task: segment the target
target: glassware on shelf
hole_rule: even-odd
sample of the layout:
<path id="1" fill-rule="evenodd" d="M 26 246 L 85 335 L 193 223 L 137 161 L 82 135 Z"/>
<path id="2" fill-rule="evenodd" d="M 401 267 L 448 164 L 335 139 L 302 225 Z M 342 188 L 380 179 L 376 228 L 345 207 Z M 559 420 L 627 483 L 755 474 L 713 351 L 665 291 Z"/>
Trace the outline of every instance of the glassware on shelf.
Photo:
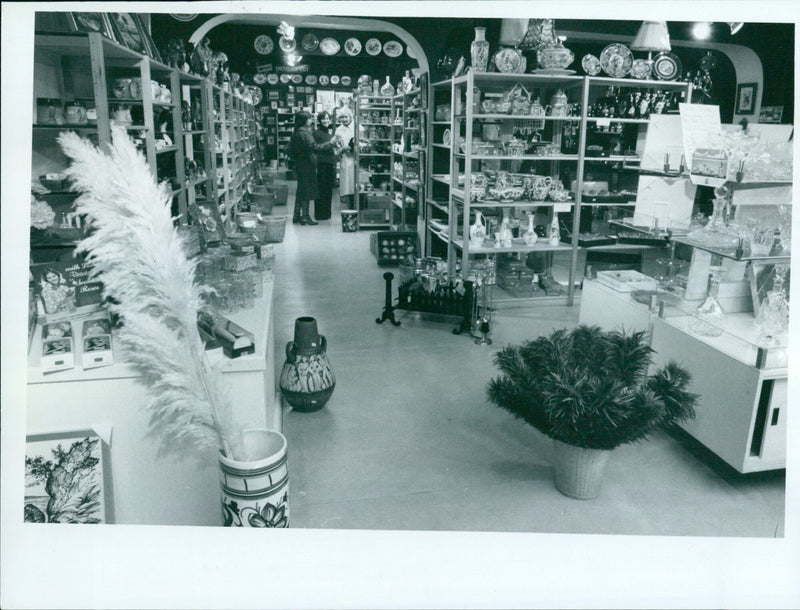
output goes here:
<path id="1" fill-rule="evenodd" d="M 738 233 L 728 226 L 724 216 L 724 209 L 729 200 L 730 192 L 727 186 L 723 185 L 714 188 L 713 213 L 706 225 L 700 229 L 695 230 L 688 234 L 688 238 L 698 243 L 709 247 L 726 248 L 737 248 L 740 242 L 740 237 Z"/>
<path id="2" fill-rule="evenodd" d="M 657 282 L 657 295 L 662 302 L 669 303 L 673 303 L 682 299 L 685 293 L 685 283 L 678 275 L 686 263 L 673 257 L 668 258 L 661 258 L 656 261 L 663 268 L 663 272 L 655 278 Z"/>
<path id="3" fill-rule="evenodd" d="M 691 325 L 692 330 L 698 334 L 705 336 L 714 337 L 722 335 L 726 325 L 727 320 L 725 311 L 718 300 L 719 288 L 719 284 L 726 271 L 721 267 L 711 267 L 711 272 L 709 282 L 708 296 L 705 300 L 693 313 L 694 319 Z"/>
<path id="4" fill-rule="evenodd" d="M 765 347 L 772 347 L 784 345 L 788 335 L 789 313 L 789 304 L 786 296 L 784 284 L 787 267 L 783 265 L 775 265 L 773 270 L 774 276 L 772 289 L 768 292 L 766 297 L 760 306 L 754 322 L 759 344 Z"/>

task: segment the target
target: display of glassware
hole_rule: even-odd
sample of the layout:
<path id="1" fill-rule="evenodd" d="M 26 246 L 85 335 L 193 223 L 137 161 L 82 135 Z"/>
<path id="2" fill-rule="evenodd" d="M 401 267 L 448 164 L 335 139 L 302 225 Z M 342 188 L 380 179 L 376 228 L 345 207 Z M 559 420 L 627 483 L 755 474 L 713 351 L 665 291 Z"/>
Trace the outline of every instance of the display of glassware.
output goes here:
<path id="1" fill-rule="evenodd" d="M 789 307 L 784 284 L 787 267 L 783 265 L 775 265 L 773 269 L 773 282 L 772 289 L 768 292 L 766 297 L 760 305 L 754 322 L 759 344 L 765 347 L 772 347 L 784 345 L 788 335 L 789 313 Z"/>
<path id="2" fill-rule="evenodd" d="M 677 109 L 679 100 L 679 94 L 675 92 L 658 90 L 654 91 L 647 89 L 617 88 L 612 86 L 608 88 L 605 95 L 599 98 L 587 107 L 587 116 L 592 117 L 647 118 L 651 114 L 659 114 L 669 112 Z"/>
<path id="3" fill-rule="evenodd" d="M 724 248 L 737 248 L 740 243 L 740 235 L 734 226 L 729 227 L 724 216 L 724 212 L 729 200 L 730 192 L 727 186 L 723 185 L 714 188 L 713 213 L 706 225 L 689 233 L 687 237 L 693 241 L 709 247 Z"/>
<path id="4" fill-rule="evenodd" d="M 693 313 L 694 320 L 691 325 L 692 330 L 698 334 L 705 336 L 714 337 L 722 335 L 726 326 L 727 320 L 726 313 L 718 299 L 720 281 L 725 276 L 725 270 L 721 267 L 711 267 L 709 282 L 708 294 L 705 300 Z"/>

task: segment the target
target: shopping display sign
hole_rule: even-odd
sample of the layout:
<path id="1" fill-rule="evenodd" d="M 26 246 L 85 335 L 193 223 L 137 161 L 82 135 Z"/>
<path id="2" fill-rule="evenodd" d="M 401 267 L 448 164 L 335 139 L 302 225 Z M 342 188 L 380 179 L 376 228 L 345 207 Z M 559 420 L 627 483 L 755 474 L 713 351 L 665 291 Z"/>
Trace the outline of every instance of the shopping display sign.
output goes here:
<path id="1" fill-rule="evenodd" d="M 714 145 L 721 141 L 722 127 L 718 105 L 688 104 L 679 104 L 681 120 L 681 129 L 683 138 L 684 156 L 687 163 L 691 181 L 695 184 L 706 186 L 721 186 L 727 182 L 727 173 L 729 160 L 727 152 Z"/>
<path id="2" fill-rule="evenodd" d="M 65 255 L 61 260 L 52 262 L 33 264 L 30 268 L 39 301 L 39 310 L 50 320 L 68 317 L 77 313 L 89 312 L 101 308 L 103 286 L 101 282 L 91 279 L 92 266 L 83 259 Z"/>

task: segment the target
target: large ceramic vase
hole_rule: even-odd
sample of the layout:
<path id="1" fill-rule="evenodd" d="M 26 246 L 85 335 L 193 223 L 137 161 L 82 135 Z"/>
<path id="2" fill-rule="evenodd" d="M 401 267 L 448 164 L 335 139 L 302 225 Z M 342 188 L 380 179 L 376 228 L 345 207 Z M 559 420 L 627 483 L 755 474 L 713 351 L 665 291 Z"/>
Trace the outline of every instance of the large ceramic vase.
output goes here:
<path id="1" fill-rule="evenodd" d="M 326 353 L 327 344 L 324 336 L 318 334 L 316 320 L 312 317 L 305 316 L 296 318 L 294 340 L 286 344 L 286 359 L 281 373 L 279 385 L 284 398 L 296 411 L 309 412 L 320 410 L 327 402 L 335 389 L 335 378 Z"/>
<path id="2" fill-rule="evenodd" d="M 227 527 L 289 527 L 289 512 L 288 495 L 289 485 L 286 438 L 277 431 L 265 429 L 245 430 L 243 439 L 246 450 L 252 459 L 248 461 L 238 461 L 219 454 L 223 525 Z"/>
<path id="3" fill-rule="evenodd" d="M 472 69 L 478 72 L 485 72 L 487 68 L 489 56 L 489 43 L 485 38 L 486 27 L 475 27 L 475 38 L 471 44 L 471 63 Z"/>
<path id="4" fill-rule="evenodd" d="M 602 483 L 604 469 L 610 455 L 611 450 L 588 449 L 567 444 L 554 440 L 555 485 L 560 492 L 569 497 L 584 500 L 593 499 L 599 494 Z"/>

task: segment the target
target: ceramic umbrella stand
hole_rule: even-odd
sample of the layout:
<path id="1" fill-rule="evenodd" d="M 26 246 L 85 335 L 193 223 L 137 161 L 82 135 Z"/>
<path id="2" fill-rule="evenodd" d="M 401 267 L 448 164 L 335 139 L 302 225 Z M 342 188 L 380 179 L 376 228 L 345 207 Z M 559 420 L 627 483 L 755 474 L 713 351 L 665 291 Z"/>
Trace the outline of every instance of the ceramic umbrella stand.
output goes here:
<path id="1" fill-rule="evenodd" d="M 327 343 L 325 337 L 318 334 L 316 318 L 305 316 L 296 318 L 294 340 L 287 343 L 286 350 L 286 361 L 283 366 L 279 384 L 283 397 L 296 411 L 311 412 L 321 409 L 330 398 L 335 387 L 335 378 L 326 353 Z"/>
<path id="2" fill-rule="evenodd" d="M 249 455 L 253 456 L 252 461 L 238 461 L 230 459 L 221 454 L 219 456 L 223 525 L 239 527 L 289 527 L 289 512 L 288 495 L 289 485 L 286 438 L 278 431 L 263 429 L 254 429 L 244 431 L 244 443 Z"/>

